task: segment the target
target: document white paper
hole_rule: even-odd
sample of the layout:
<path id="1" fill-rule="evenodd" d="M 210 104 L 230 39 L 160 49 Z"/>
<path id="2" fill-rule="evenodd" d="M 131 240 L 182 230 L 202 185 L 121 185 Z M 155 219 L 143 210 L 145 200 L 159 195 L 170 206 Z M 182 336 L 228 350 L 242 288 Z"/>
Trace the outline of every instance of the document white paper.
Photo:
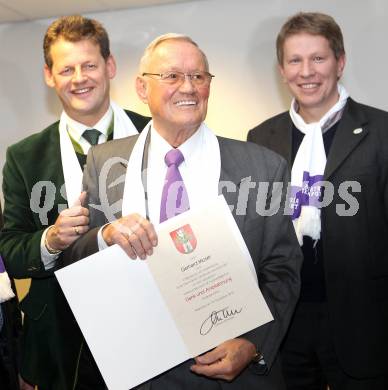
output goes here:
<path id="1" fill-rule="evenodd" d="M 243 239 L 225 201 L 222 196 L 200 211 L 189 211 L 165 222 L 158 227 L 158 245 L 147 261 L 133 261 L 116 245 L 56 272 L 56 275 L 106 383 L 110 390 L 127 390 L 173 367 L 218 345 L 224 341 L 241 335 L 273 319 L 258 287 L 253 263 Z"/>

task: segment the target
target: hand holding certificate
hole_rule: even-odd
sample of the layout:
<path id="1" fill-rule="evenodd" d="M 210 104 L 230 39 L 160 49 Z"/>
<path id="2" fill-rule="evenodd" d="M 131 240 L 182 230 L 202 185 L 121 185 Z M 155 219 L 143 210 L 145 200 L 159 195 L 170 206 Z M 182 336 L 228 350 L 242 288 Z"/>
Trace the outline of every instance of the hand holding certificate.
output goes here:
<path id="1" fill-rule="evenodd" d="M 57 277 L 88 343 L 108 387 L 114 389 L 127 389 L 145 381 L 192 357 L 199 355 L 229 340 L 239 336 L 271 320 L 271 315 L 258 287 L 255 269 L 242 237 L 224 199 L 220 198 L 201 211 L 189 211 L 161 224 L 158 229 L 158 245 L 154 250 L 154 254 L 145 261 L 131 261 L 119 247 L 113 246 L 57 272 Z M 82 294 L 78 293 L 82 284 Z"/>

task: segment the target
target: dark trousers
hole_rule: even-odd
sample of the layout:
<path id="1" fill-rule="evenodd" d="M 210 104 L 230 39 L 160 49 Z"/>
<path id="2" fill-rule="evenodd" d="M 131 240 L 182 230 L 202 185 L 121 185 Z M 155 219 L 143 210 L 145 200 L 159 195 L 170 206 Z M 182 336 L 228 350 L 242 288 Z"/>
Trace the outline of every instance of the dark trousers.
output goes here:
<path id="1" fill-rule="evenodd" d="M 18 390 L 19 388 L 18 370 L 19 364 L 19 338 L 21 330 L 21 314 L 19 308 L 18 308 L 16 299 L 15 298 L 0 305 L 0 310 L 2 310 L 3 320 L 4 321 L 3 326 L 0 332 L 0 390 Z"/>
<path id="2" fill-rule="evenodd" d="M 358 379 L 348 376 L 340 367 L 336 354 L 329 326 L 327 304 L 314 302 L 300 302 L 297 307 L 288 332 L 282 346 L 281 354 L 283 371 L 288 390 L 326 390 L 329 384 L 330 390 L 388 390 L 387 377 L 383 377 L 367 379 Z"/>
<path id="3" fill-rule="evenodd" d="M 74 390 L 107 390 L 107 388 L 91 353 L 85 341 L 80 357 L 77 380 Z M 51 386 L 45 387 L 39 386 L 37 390 L 51 390 Z"/>
<path id="4" fill-rule="evenodd" d="M 197 375 L 190 371 L 190 367 L 195 361 L 189 360 L 154 378 L 143 386 L 135 390 L 247 390 L 285 390 L 285 386 L 281 371 L 280 359 L 276 358 L 268 374 L 260 375 L 255 367 L 248 367 L 238 376 L 231 382 L 220 380 L 216 380 Z"/>
<path id="5" fill-rule="evenodd" d="M 77 383 L 74 390 L 106 390 L 107 388 L 100 372 L 90 351 L 85 341 L 84 345 L 81 353 L 79 365 L 78 376 Z"/>

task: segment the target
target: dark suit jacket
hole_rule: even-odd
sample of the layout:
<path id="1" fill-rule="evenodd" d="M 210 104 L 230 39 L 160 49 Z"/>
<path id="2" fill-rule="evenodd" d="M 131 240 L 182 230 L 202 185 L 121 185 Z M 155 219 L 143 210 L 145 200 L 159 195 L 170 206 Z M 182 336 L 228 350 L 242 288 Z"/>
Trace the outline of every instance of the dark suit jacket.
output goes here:
<path id="1" fill-rule="evenodd" d="M 228 204 L 234 207 L 233 215 L 248 247 L 254 263 L 262 292 L 270 308 L 275 320 L 244 335 L 248 339 L 253 342 L 262 353 L 269 369 L 275 360 L 280 343 L 285 333 L 299 293 L 299 273 L 301 262 L 301 255 L 290 218 L 281 211 L 269 217 L 259 215 L 256 211 L 257 185 L 263 182 L 276 182 L 287 183 L 288 173 L 285 161 L 279 156 L 266 149 L 251 144 L 223 138 L 219 138 L 221 157 L 221 173 L 220 182 L 230 182 L 236 186 L 237 191 L 227 192 L 227 187 L 222 188 Z M 151 381 L 153 389 L 202 389 L 237 388 L 255 389 L 262 383 L 265 389 L 279 389 L 280 385 L 274 380 L 274 376 L 257 376 L 247 368 L 233 383 L 219 382 L 191 374 L 188 361 Z M 101 204 L 99 174 L 108 157 L 119 157 L 127 160 L 138 136 L 134 136 L 92 148 L 88 156 L 87 168 L 84 173 L 84 186 L 89 195 L 89 204 Z M 66 265 L 98 250 L 96 238 L 98 227 L 107 222 L 105 213 L 90 207 L 90 225 L 93 229 L 74 244 L 72 250 L 67 252 L 68 258 L 64 258 Z M 126 172 L 125 164 L 117 163 L 110 169 L 106 185 L 109 204 L 122 200 L 123 183 L 109 188 L 109 184 Z M 239 214 L 236 207 L 239 194 L 238 190 L 248 176 L 256 185 L 256 189 L 249 192 L 246 212 Z M 121 216 L 119 211 L 117 217 Z"/>
<path id="2" fill-rule="evenodd" d="M 0 332 L 0 388 L 3 390 L 15 390 L 19 389 L 19 382 L 18 378 L 19 368 L 19 339 L 21 332 L 22 325 L 21 320 L 21 313 L 18 307 L 18 303 L 16 298 L 12 298 L 11 300 L 2 303 L 1 307 L 3 318 L 3 326 Z M 3 226 L 1 203 L 0 206 L 0 231 Z M 13 289 L 15 290 L 13 283 L 12 282 Z"/>
<path id="3" fill-rule="evenodd" d="M 324 178 L 332 183 L 335 191 L 333 201 L 326 207 L 322 209 L 322 239 L 327 296 L 330 320 L 336 349 L 340 364 L 349 375 L 362 378 L 387 374 L 388 370 L 388 186 L 388 113 L 356 102 L 349 99 L 335 134 L 327 160 Z M 267 147 L 284 156 L 290 164 L 291 160 L 291 146 L 292 124 L 289 113 L 285 112 L 268 120 L 249 132 L 248 140 Z M 356 200 L 360 208 L 354 216 L 338 216 L 337 205 L 346 205 L 346 209 Z M 359 193 L 345 187 L 345 196 L 340 196 L 339 186 L 346 181 L 358 181 L 362 187 Z"/>
<path id="4" fill-rule="evenodd" d="M 60 153 L 58 121 L 41 132 L 33 135 L 8 148 L 3 174 L 3 191 L 5 200 L 4 211 L 4 228 L 0 236 L 0 249 L 10 276 L 17 278 L 31 278 L 31 286 L 27 295 L 21 302 L 21 308 L 25 315 L 22 343 L 21 375 L 28 381 L 46 388 L 66 390 L 72 388 L 79 350 L 70 350 L 70 345 L 58 335 L 58 314 L 61 310 L 56 301 L 57 283 L 52 270 L 46 272 L 40 256 L 40 242 L 43 231 L 50 225 L 54 224 L 59 213 L 58 208 L 67 204 L 60 191 L 64 181 Z M 150 119 L 135 113 L 128 111 L 126 112 L 140 132 Z M 40 181 L 46 181 L 46 187 L 35 202 L 30 202 L 34 197 L 32 193 L 35 184 Z M 48 209 L 47 213 L 43 213 L 47 220 L 40 218 L 39 210 Z"/>

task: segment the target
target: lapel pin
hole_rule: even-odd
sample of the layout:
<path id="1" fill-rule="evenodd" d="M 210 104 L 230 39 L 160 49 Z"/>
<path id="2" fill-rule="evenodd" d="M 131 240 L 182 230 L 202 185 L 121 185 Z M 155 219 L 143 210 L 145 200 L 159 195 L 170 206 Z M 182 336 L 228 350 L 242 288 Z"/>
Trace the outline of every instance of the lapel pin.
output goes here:
<path id="1" fill-rule="evenodd" d="M 364 130 L 362 128 L 358 128 L 354 130 L 353 129 L 353 133 L 356 135 L 359 134 Z"/>

